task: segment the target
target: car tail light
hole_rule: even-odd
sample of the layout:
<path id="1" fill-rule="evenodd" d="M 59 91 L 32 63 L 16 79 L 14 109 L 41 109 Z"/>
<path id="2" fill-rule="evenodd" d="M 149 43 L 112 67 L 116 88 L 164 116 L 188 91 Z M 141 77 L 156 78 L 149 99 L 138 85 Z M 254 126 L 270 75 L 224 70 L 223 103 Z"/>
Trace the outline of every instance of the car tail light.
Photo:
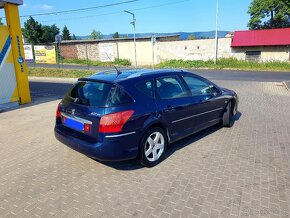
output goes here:
<path id="1" fill-rule="evenodd" d="M 60 107 L 60 102 L 57 107 L 56 114 L 56 118 L 61 118 Z"/>
<path id="2" fill-rule="evenodd" d="M 106 115 L 102 116 L 100 122 L 99 128 L 99 132 L 104 133 L 108 133 L 121 132 L 123 127 L 125 124 L 131 117 L 134 113 L 134 111 L 133 110 L 129 110 L 127 111 L 119 112 Z"/>
<path id="3" fill-rule="evenodd" d="M 91 130 L 91 125 L 87 123 L 85 123 L 84 126 L 84 131 L 86 132 L 90 132 Z"/>

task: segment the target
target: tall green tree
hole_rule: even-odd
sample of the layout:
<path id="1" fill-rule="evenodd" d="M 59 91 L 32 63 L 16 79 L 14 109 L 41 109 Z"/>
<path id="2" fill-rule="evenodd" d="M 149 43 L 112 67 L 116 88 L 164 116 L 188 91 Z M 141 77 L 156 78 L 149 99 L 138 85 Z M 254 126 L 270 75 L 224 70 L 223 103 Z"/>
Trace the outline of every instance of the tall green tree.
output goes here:
<path id="1" fill-rule="evenodd" d="M 73 33 L 72 40 L 77 40 L 76 35 L 75 37 L 75 33 L 74 35 Z"/>
<path id="2" fill-rule="evenodd" d="M 62 31 L 62 39 L 65 40 L 71 40 L 71 35 L 69 30 L 66 25 L 65 25 Z"/>
<path id="3" fill-rule="evenodd" d="M 115 32 L 112 36 L 112 38 L 116 39 L 119 38 L 120 38 L 120 36 L 118 32 Z"/>
<path id="4" fill-rule="evenodd" d="M 60 29 L 54 24 L 50 26 L 46 25 L 42 26 L 43 33 L 42 36 L 41 42 L 44 43 L 51 43 L 55 41 L 55 36 L 59 34 L 60 33 Z"/>
<path id="5" fill-rule="evenodd" d="M 250 20 L 248 24 L 249 29 L 264 29 L 283 28 L 290 27 L 290 0 L 253 0 L 249 8 L 248 12 L 250 15 Z"/>
<path id="6" fill-rule="evenodd" d="M 24 27 L 22 30 L 23 36 L 26 38 L 27 42 L 32 43 L 40 43 L 42 42 L 42 38 L 43 32 L 42 25 L 36 21 L 35 21 L 33 17 L 31 17 L 24 23 Z"/>
<path id="7" fill-rule="evenodd" d="M 102 39 L 103 37 L 102 33 L 100 31 L 96 31 L 94 28 L 93 31 L 91 33 L 89 38 L 92 39 Z"/>

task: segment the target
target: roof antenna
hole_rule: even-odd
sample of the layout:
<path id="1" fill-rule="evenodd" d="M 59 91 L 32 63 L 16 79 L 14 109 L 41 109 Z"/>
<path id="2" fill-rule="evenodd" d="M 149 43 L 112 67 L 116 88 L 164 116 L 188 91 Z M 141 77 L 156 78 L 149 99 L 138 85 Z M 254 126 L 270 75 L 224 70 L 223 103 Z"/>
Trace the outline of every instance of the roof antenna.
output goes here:
<path id="1" fill-rule="evenodd" d="M 117 72 L 117 76 L 118 76 L 123 73 L 117 68 L 115 64 L 113 66 Z M 114 63 L 113 62 L 107 53 L 108 52 L 103 52 L 105 53 L 107 57 L 110 61 L 110 62 Z"/>

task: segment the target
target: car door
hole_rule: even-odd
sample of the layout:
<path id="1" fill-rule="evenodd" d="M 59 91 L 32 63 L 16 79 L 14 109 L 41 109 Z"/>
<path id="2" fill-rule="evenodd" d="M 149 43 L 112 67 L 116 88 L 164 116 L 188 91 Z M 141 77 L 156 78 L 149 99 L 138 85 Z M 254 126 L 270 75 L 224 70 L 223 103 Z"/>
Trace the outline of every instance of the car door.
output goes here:
<path id="1" fill-rule="evenodd" d="M 192 105 L 190 101 L 192 99 L 188 90 L 185 85 L 178 76 L 174 75 L 175 76 L 169 76 L 157 78 L 155 83 L 156 87 L 156 91 L 157 103 L 158 112 L 162 117 L 168 124 L 171 141 L 174 141 L 187 135 L 191 133 L 193 125 L 188 118 L 191 114 L 192 109 L 191 108 Z"/>
<path id="2" fill-rule="evenodd" d="M 192 97 L 193 101 L 198 101 L 198 106 L 195 107 L 192 112 L 192 116 L 195 116 L 196 118 L 195 122 L 197 123 L 196 130 L 205 128 L 219 122 L 222 116 L 225 105 L 225 100 L 219 88 L 210 82 L 200 77 L 188 75 L 182 75 L 181 77 L 187 85 L 190 90 Z"/>

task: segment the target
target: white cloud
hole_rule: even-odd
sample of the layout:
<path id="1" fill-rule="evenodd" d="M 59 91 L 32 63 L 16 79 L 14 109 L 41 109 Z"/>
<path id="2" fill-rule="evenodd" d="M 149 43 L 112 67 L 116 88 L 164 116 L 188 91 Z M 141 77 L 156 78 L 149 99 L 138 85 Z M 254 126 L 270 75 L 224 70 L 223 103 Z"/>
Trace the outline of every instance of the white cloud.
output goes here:
<path id="1" fill-rule="evenodd" d="M 53 6 L 45 4 L 44 4 L 40 6 L 41 9 L 46 10 L 50 10 L 54 7 Z"/>

